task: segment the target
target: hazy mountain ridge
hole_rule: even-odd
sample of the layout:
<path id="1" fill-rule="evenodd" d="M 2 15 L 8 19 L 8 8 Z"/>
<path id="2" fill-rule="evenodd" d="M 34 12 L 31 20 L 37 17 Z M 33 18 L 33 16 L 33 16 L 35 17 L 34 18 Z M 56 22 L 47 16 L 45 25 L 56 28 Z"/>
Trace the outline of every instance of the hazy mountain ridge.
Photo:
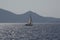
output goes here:
<path id="1" fill-rule="evenodd" d="M 41 16 L 31 11 L 29 11 L 23 14 L 19 15 L 17 15 L 9 11 L 2 9 L 0 9 L 0 23 L 22 23 L 27 22 L 30 15 L 32 16 L 32 21 L 38 23 L 60 23 L 60 18 L 56 18 L 46 17 Z"/>

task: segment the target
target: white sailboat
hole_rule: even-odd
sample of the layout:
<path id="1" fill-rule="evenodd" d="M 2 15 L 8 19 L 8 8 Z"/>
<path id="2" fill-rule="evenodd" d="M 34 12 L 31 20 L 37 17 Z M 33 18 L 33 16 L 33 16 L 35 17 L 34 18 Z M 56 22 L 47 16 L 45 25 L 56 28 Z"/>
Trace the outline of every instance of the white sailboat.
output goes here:
<path id="1" fill-rule="evenodd" d="M 32 26 L 32 17 L 30 15 L 29 19 L 28 24 L 24 24 L 27 26 Z"/>

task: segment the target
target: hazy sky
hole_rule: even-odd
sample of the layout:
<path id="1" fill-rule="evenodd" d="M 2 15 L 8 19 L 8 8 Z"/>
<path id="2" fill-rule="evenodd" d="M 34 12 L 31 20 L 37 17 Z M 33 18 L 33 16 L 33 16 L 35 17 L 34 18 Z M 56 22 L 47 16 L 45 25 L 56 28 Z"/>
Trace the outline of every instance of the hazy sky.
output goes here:
<path id="1" fill-rule="evenodd" d="M 0 0 L 0 8 L 2 8 L 8 10 L 17 14 L 21 14 L 27 12 L 27 11 L 31 11 L 35 12 L 40 15 L 44 16 L 55 17 L 60 18 L 60 0 Z"/>

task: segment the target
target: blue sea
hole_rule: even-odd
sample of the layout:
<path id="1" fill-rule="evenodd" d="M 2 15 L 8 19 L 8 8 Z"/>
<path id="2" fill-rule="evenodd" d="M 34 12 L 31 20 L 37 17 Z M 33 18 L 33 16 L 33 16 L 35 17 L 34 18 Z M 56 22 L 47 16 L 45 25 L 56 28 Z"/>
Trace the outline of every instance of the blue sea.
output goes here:
<path id="1" fill-rule="evenodd" d="M 33 26 L 25 26 L 25 23 L 0 23 L 0 40 L 60 40 L 60 24 L 58 23 L 39 23 L 35 24 L 37 23 L 33 24 Z"/>

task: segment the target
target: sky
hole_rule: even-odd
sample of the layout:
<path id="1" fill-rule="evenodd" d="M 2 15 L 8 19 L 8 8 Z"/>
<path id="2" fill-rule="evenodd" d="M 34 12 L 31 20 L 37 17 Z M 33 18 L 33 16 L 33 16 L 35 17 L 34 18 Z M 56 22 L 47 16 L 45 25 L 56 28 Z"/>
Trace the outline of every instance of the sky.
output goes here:
<path id="1" fill-rule="evenodd" d="M 16 14 L 22 14 L 28 11 L 32 11 L 37 13 L 38 14 L 42 16 L 49 17 L 53 17 L 60 18 L 60 0 L 0 0 L 0 8 L 11 11 L 12 12 Z"/>

